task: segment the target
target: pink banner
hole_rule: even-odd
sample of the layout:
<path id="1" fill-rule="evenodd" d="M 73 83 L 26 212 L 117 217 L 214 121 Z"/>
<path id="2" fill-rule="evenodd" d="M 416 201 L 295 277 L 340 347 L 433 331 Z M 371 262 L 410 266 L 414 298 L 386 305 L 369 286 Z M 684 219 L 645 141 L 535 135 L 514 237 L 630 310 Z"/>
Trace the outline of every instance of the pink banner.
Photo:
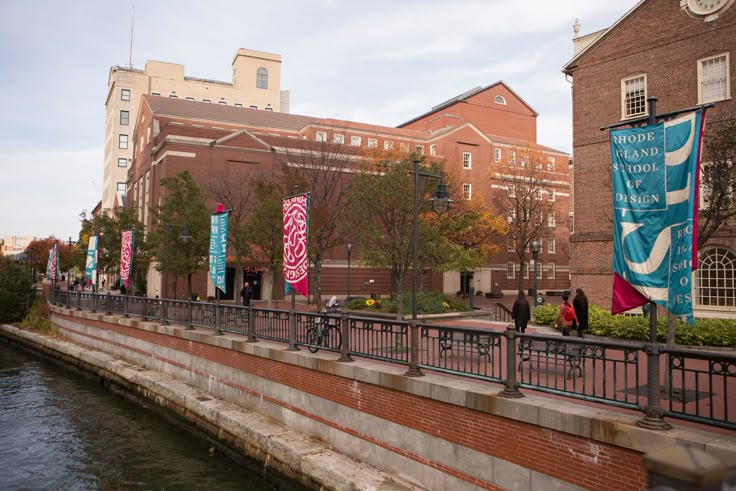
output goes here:
<path id="1" fill-rule="evenodd" d="M 132 267 L 133 230 L 122 231 L 121 254 L 120 272 L 121 278 L 121 284 L 128 288 L 129 278 Z"/>
<path id="2" fill-rule="evenodd" d="M 309 193 L 283 199 L 283 231 L 284 253 L 283 270 L 285 279 L 286 293 L 290 287 L 303 296 L 308 296 L 308 263 L 307 246 L 308 224 Z"/>

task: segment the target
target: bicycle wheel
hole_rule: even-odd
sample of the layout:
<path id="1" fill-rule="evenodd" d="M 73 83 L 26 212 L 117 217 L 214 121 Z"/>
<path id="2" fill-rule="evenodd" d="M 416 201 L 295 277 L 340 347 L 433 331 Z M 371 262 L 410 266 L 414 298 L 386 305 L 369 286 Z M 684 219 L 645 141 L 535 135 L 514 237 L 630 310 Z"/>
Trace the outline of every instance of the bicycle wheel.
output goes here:
<path id="1" fill-rule="evenodd" d="M 307 332 L 306 340 L 307 342 L 307 348 L 310 352 L 315 353 L 319 350 L 322 342 L 322 337 L 318 331 L 316 327 L 310 327 Z"/>
<path id="2" fill-rule="evenodd" d="M 330 330 L 331 344 L 330 342 L 331 347 L 337 350 L 340 350 L 342 346 L 342 335 L 340 329 L 334 326 L 332 326 Z"/>

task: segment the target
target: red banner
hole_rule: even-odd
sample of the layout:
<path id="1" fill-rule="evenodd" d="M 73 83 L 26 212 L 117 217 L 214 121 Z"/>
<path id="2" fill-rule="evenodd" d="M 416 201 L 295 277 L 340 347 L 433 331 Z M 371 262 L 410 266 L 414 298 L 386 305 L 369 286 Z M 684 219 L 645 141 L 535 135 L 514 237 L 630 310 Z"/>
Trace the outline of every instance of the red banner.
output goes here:
<path id="1" fill-rule="evenodd" d="M 129 277 L 132 270 L 132 259 L 133 237 L 133 230 L 122 231 L 121 254 L 120 272 L 121 278 L 121 284 L 127 288 L 128 288 Z"/>
<path id="2" fill-rule="evenodd" d="M 283 234 L 284 252 L 283 271 L 285 279 L 285 288 L 287 294 L 292 288 L 301 295 L 308 296 L 308 261 L 307 248 L 308 226 L 309 193 L 291 197 L 283 200 Z"/>

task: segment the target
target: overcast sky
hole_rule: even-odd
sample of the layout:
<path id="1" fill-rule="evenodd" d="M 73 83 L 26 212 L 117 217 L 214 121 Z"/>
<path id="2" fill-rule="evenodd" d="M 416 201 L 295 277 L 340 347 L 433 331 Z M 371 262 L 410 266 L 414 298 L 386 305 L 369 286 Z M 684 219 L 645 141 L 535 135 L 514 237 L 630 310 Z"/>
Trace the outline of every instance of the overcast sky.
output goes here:
<path id="1" fill-rule="evenodd" d="M 132 63 L 141 70 L 148 59 L 185 64 L 185 75 L 230 82 L 232 58 L 239 47 L 282 54 L 282 88 L 291 92 L 291 113 L 395 126 L 429 110 L 433 106 L 470 89 L 503 80 L 538 112 L 538 143 L 567 152 L 572 151 L 571 89 L 560 69 L 572 57 L 572 25 L 578 16 L 584 35 L 609 26 L 636 4 L 637 0 L 411 0 L 393 1 L 303 0 L 256 2 L 244 0 L 138 0 L 135 5 Z M 110 66 L 129 64 L 132 0 L 23 0 L 3 3 L 0 34 L 0 235 L 35 235 L 77 239 L 80 228 L 79 214 L 93 209 L 101 198 L 106 91 Z"/>

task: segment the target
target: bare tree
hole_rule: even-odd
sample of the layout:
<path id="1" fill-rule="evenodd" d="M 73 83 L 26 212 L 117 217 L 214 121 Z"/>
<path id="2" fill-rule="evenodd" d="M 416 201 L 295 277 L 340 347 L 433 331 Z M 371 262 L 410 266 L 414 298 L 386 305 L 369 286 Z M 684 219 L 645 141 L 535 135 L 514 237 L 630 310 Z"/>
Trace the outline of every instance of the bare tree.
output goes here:
<path id="1" fill-rule="evenodd" d="M 319 141 L 298 140 L 298 143 L 285 146 L 285 164 L 283 170 L 285 181 L 290 186 L 299 185 L 299 192 L 310 192 L 309 225 L 309 258 L 314 267 L 313 299 L 318 304 L 321 298 L 320 279 L 321 269 L 327 250 L 344 245 L 349 241 L 349 228 L 344 221 L 346 215 L 344 204 L 351 189 L 354 152 L 343 144 L 340 138 L 330 129 L 323 132 L 324 137 Z"/>
<path id="2" fill-rule="evenodd" d="M 235 264 L 234 289 L 235 299 L 243 284 L 243 274 L 244 258 L 250 255 L 251 249 L 250 239 L 248 231 L 248 221 L 256 202 L 255 191 L 257 183 L 262 181 L 262 171 L 257 167 L 249 165 L 230 163 L 225 167 L 219 167 L 212 171 L 209 178 L 204 187 L 216 201 L 223 203 L 225 209 L 230 211 L 228 226 L 228 242 L 234 254 Z"/>
<path id="3" fill-rule="evenodd" d="M 548 166 L 547 160 L 539 149 L 531 147 L 515 148 L 508 152 L 499 169 L 492 170 L 490 177 L 492 184 L 503 188 L 501 192 L 496 193 L 495 204 L 499 212 L 506 214 L 509 223 L 507 239 L 514 250 L 520 262 L 519 291 L 524 289 L 524 271 L 532 241 L 538 239 L 550 236 L 554 233 L 553 228 L 558 220 L 556 212 L 557 204 L 555 193 L 561 183 L 555 181 L 556 174 Z"/>
<path id="4" fill-rule="evenodd" d="M 736 216 L 736 201 L 733 194 L 736 187 L 736 120 L 732 120 L 709 124 L 704 137 L 704 151 L 701 178 L 702 207 L 699 212 L 698 231 L 698 247 L 702 247 L 714 236 L 729 225 L 729 221 Z"/>

